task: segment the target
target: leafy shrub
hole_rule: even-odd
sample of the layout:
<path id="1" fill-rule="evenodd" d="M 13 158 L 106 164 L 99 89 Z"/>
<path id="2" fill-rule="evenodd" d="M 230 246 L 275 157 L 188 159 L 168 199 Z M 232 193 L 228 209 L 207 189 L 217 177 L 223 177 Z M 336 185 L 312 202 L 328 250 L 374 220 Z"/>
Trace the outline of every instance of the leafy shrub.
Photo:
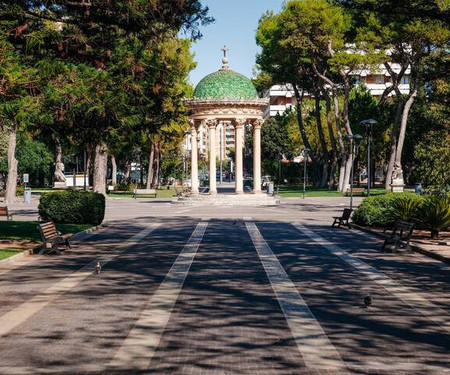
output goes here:
<path id="1" fill-rule="evenodd" d="M 430 196 L 425 198 L 423 204 L 422 204 L 417 217 L 417 221 L 421 224 L 426 228 L 431 230 L 431 237 L 436 239 L 439 235 L 440 230 L 450 227 L 450 198 L 443 198 Z"/>
<path id="2" fill-rule="evenodd" d="M 24 186 L 20 185 L 19 184 L 16 188 L 16 196 L 23 196 L 24 194 L 24 190 L 25 190 Z"/>
<path id="3" fill-rule="evenodd" d="M 99 225 L 103 221 L 105 212 L 105 197 L 101 194 L 92 192 L 76 191 L 57 191 L 43 194 L 40 199 L 39 210 L 40 217 L 44 220 L 51 220 L 56 223 L 85 224 Z"/>
<path id="4" fill-rule="evenodd" d="M 388 193 L 390 194 L 369 197 L 364 200 L 355 211 L 353 217 L 353 221 L 357 224 L 365 226 L 379 226 L 381 227 L 393 225 L 398 219 L 405 220 L 411 220 L 416 214 L 416 210 L 423 199 L 422 197 L 411 193 Z"/>
<path id="5" fill-rule="evenodd" d="M 125 182 L 122 182 L 115 185 L 114 188 L 115 191 L 128 192 L 133 192 L 135 188 L 135 184 L 130 182 L 129 183 Z"/>
<path id="6" fill-rule="evenodd" d="M 415 222 L 419 213 L 424 199 L 418 195 L 412 194 L 406 194 L 408 195 L 403 195 L 392 200 L 392 205 L 389 212 L 390 218 L 393 222 L 400 220 L 408 222 Z"/>

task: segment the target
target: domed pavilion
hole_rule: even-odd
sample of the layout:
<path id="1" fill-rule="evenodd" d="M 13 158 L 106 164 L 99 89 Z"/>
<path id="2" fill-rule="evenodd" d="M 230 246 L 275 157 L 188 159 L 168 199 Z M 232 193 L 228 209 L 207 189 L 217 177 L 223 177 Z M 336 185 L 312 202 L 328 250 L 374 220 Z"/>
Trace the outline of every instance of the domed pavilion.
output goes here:
<path id="1" fill-rule="evenodd" d="M 253 129 L 253 185 L 255 194 L 261 193 L 261 128 L 263 124 L 263 113 L 269 103 L 269 99 L 260 99 L 255 88 L 250 79 L 241 74 L 229 69 L 227 53 L 228 49 L 224 47 L 223 65 L 221 69 L 204 77 L 195 88 L 193 98 L 184 100 L 190 114 L 191 134 L 191 186 L 192 194 L 199 195 L 198 170 L 198 133 L 199 127 L 202 123 L 208 128 L 209 146 L 209 195 L 217 195 L 217 189 L 216 178 L 210 178 L 216 175 L 216 142 L 212 141 L 216 139 L 216 129 L 219 123 L 227 122 L 233 125 L 235 133 L 235 193 L 240 194 L 244 193 L 243 184 L 243 164 L 244 132 L 245 126 L 251 124 Z"/>

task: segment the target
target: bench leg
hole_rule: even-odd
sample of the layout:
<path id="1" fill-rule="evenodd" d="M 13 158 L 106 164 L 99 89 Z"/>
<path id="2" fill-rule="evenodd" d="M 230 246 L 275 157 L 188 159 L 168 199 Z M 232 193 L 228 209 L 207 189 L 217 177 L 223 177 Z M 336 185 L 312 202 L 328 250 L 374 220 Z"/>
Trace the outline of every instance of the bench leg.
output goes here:
<path id="1" fill-rule="evenodd" d="M 40 255 L 44 254 L 49 250 L 46 248 L 46 244 L 44 242 L 44 244 L 40 250 L 39 250 L 38 254 Z"/>
<path id="2" fill-rule="evenodd" d="M 332 225 L 332 227 L 335 227 L 337 220 L 338 219 L 334 219 L 334 221 Z"/>
<path id="3" fill-rule="evenodd" d="M 69 247 L 67 248 L 71 249 L 71 246 L 68 238 L 65 242 L 65 244 Z"/>
<path id="4" fill-rule="evenodd" d="M 61 252 L 58 247 L 58 243 L 55 243 L 53 247 L 52 246 L 52 251 L 53 251 L 58 255 L 62 254 L 61 253 Z"/>

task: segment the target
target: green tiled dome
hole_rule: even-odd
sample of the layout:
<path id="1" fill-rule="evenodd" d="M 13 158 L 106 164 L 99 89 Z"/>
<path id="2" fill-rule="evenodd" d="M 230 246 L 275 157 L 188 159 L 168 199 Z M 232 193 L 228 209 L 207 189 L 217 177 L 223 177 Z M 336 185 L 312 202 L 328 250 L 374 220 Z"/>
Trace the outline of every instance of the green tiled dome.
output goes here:
<path id="1" fill-rule="evenodd" d="M 194 98 L 199 99 L 206 99 L 210 98 L 215 99 L 254 99 L 258 98 L 257 92 L 251 81 L 243 75 L 228 69 L 222 69 L 218 71 L 208 75 L 199 82 L 194 91 Z"/>

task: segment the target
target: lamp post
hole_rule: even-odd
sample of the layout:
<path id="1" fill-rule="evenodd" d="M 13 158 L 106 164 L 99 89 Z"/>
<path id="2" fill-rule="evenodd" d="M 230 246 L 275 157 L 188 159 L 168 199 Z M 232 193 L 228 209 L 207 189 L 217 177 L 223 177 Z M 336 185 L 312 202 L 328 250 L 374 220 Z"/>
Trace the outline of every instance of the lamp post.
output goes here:
<path id="1" fill-rule="evenodd" d="M 377 120 L 371 119 L 367 119 L 360 122 L 360 125 L 365 127 L 367 139 L 368 151 L 368 159 L 367 170 L 368 192 L 368 197 L 370 194 L 370 190 L 372 181 L 371 180 L 371 144 L 372 130 L 372 126 L 378 124 Z"/>
<path id="2" fill-rule="evenodd" d="M 352 135 L 347 135 L 346 138 L 350 140 L 352 143 L 352 148 L 351 152 L 352 158 L 352 162 L 350 186 L 350 210 L 354 209 L 353 208 L 353 190 L 354 170 L 354 164 L 356 152 L 356 147 L 360 145 L 359 144 L 360 142 L 363 138 L 364 137 L 359 134 L 356 134 Z"/>
<path id="3" fill-rule="evenodd" d="M 304 148 L 302 151 L 302 153 L 304 164 L 303 183 L 303 199 L 305 199 L 306 189 L 306 182 L 307 168 L 307 164 L 308 156 L 310 151 L 308 148 Z"/>

